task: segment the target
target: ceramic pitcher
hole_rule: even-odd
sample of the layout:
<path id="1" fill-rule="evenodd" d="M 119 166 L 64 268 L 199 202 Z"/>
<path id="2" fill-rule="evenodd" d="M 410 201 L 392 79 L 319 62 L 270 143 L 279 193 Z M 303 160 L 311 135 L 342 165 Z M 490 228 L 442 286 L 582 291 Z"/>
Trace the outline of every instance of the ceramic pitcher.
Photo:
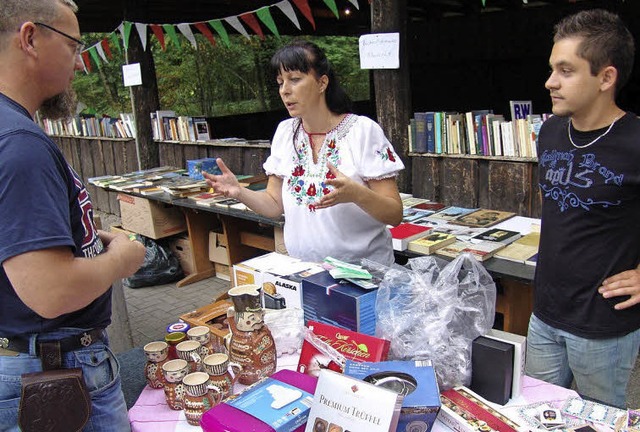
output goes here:
<path id="1" fill-rule="evenodd" d="M 222 395 L 219 389 L 211 384 L 208 373 L 202 372 L 194 372 L 185 376 L 182 381 L 184 385 L 185 392 L 184 401 L 184 408 L 185 416 L 189 424 L 196 426 L 200 426 L 200 420 L 205 412 L 217 405 L 222 400 Z"/>
<path id="2" fill-rule="evenodd" d="M 172 359 L 163 364 L 162 369 L 165 382 L 164 385 L 164 391 L 167 404 L 171 409 L 178 410 L 183 409 L 184 396 L 185 392 L 182 380 L 189 372 L 189 365 L 187 361 L 182 359 Z"/>
<path id="3" fill-rule="evenodd" d="M 237 379 L 242 368 L 239 364 L 231 363 L 230 364 L 228 355 L 224 353 L 217 353 L 206 356 L 203 360 L 203 365 L 204 369 L 209 375 L 211 383 L 220 389 L 223 398 L 225 398 L 233 393 L 233 387 Z M 230 367 L 233 371 L 233 374 L 229 371 Z"/>

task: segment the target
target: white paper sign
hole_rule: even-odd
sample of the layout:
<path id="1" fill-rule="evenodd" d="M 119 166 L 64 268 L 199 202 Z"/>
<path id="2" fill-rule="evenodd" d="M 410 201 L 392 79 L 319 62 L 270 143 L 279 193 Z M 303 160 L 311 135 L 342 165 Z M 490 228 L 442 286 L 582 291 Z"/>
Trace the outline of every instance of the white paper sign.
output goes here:
<path id="1" fill-rule="evenodd" d="M 381 33 L 375 34 L 364 35 L 359 38 L 360 65 L 361 69 L 399 69 L 399 33 Z"/>
<path id="2" fill-rule="evenodd" d="M 142 83 L 142 79 L 141 72 L 140 63 L 135 63 L 131 64 L 127 64 L 122 66 L 124 86 L 128 86 L 141 85 Z"/>

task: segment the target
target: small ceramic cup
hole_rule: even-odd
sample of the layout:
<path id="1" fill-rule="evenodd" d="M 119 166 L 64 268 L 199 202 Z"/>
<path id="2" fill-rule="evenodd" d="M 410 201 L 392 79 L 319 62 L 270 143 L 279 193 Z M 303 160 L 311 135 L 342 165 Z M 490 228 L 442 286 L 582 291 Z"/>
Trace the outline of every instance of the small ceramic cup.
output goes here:
<path id="1" fill-rule="evenodd" d="M 168 354 L 168 343 L 161 341 L 147 343 L 143 348 L 147 361 L 145 365 L 145 376 L 148 385 L 152 388 L 159 389 L 164 387 L 164 380 L 162 370 L 163 363 L 166 362 Z"/>
<path id="2" fill-rule="evenodd" d="M 222 397 L 225 398 L 233 393 L 233 387 L 242 368 L 239 364 L 229 362 L 229 358 L 227 354 L 223 353 L 216 353 L 207 356 L 203 360 L 204 371 L 208 373 L 212 384 L 219 388 L 222 393 Z M 233 375 L 229 370 L 230 366 L 233 369 Z"/>
<path id="3" fill-rule="evenodd" d="M 201 368 L 202 358 L 199 353 L 201 345 L 198 341 L 192 340 L 186 340 L 176 345 L 176 351 L 178 358 L 185 360 L 189 363 L 190 372 L 195 372 L 200 371 Z"/>
<path id="4" fill-rule="evenodd" d="M 188 339 L 196 341 L 200 343 L 201 347 L 199 350 L 199 354 L 203 357 L 213 353 L 214 351 L 211 341 L 211 330 L 206 326 L 197 326 L 191 328 L 187 331 L 187 335 Z"/>
<path id="5" fill-rule="evenodd" d="M 189 373 L 189 365 L 187 361 L 182 359 L 172 359 L 163 364 L 162 368 L 165 381 L 164 387 L 165 397 L 168 405 L 171 409 L 180 410 L 184 408 L 184 386 L 182 383 L 183 378 Z"/>

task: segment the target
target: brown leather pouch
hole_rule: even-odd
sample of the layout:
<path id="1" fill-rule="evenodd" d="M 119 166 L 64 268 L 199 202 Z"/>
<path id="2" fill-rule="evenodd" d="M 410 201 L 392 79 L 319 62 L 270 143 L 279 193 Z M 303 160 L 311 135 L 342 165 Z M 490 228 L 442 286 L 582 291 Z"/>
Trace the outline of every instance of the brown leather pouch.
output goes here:
<path id="1" fill-rule="evenodd" d="M 19 426 L 23 432 L 61 432 L 80 431 L 87 422 L 91 411 L 91 399 L 83 378 L 82 369 L 76 368 L 72 369 L 58 369 L 32 373 L 22 374 L 22 391 L 19 410 Z M 45 358 L 52 359 L 51 355 L 47 356 L 47 352 L 41 352 L 41 357 L 45 368 Z"/>

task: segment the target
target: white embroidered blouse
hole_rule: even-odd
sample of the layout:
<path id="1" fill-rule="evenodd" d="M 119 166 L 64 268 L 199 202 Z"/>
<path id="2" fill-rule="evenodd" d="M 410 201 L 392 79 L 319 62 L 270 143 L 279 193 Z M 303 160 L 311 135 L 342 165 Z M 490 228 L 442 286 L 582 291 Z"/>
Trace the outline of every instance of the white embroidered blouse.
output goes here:
<path id="1" fill-rule="evenodd" d="M 361 258 L 367 258 L 386 265 L 391 265 L 394 260 L 390 233 L 385 224 L 378 222 L 354 203 L 343 203 L 324 209 L 316 209 L 314 204 L 332 189 L 323 182 L 332 175 L 326 165 L 328 160 L 342 173 L 361 184 L 371 180 L 394 177 L 405 167 L 378 124 L 367 117 L 348 114 L 339 125 L 327 133 L 315 164 L 313 158 L 309 137 L 300 124 L 300 118 L 287 119 L 279 124 L 272 141 L 271 154 L 263 165 L 265 172 L 269 175 L 275 175 L 283 179 L 282 194 L 285 218 L 284 235 L 285 246 L 290 255 L 307 261 L 320 262 L 328 256 L 358 264 Z"/>

